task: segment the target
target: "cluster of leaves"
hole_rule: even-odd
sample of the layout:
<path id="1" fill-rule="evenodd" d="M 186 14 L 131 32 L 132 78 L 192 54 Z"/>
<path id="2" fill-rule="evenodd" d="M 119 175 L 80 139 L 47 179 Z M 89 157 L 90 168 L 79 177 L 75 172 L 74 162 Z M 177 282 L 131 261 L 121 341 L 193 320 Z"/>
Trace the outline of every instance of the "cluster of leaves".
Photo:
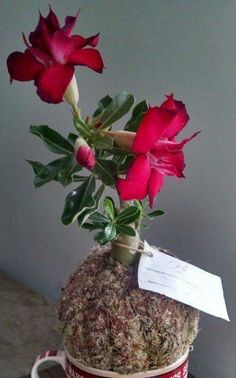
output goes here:
<path id="1" fill-rule="evenodd" d="M 118 214 L 111 198 L 106 198 L 104 202 L 105 213 L 98 211 L 99 205 L 106 186 L 114 187 L 118 175 L 126 172 L 133 156 L 115 145 L 111 137 L 102 135 L 102 130 L 111 130 L 112 125 L 127 113 L 134 104 L 135 100 L 133 95 L 124 91 L 113 98 L 108 95 L 104 97 L 98 102 L 97 107 L 92 116 L 84 120 L 80 117 L 74 118 L 75 133 L 70 133 L 66 139 L 56 131 L 45 125 L 31 126 L 30 132 L 39 137 L 51 152 L 63 156 L 45 165 L 37 161 L 28 160 L 34 170 L 35 176 L 34 184 L 37 188 L 51 181 L 57 181 L 65 187 L 73 183 L 80 184 L 67 195 L 62 216 L 62 221 L 66 226 L 77 220 L 80 226 L 90 230 L 100 229 L 94 238 L 102 245 L 114 239 L 121 233 L 134 236 L 135 232 L 134 224 L 144 216 L 142 205 L 137 201 Z M 76 162 L 74 154 L 74 144 L 78 136 L 83 137 L 89 145 L 94 148 L 96 157 L 96 164 L 93 170 L 89 172 L 89 176 L 81 175 L 82 167 Z M 128 131 L 136 131 L 139 124 L 148 107 L 147 102 L 143 101 L 133 107 L 132 114 L 124 129 Z M 96 184 L 99 178 L 101 184 Z M 159 213 L 152 216 L 163 215 Z"/>
<path id="2" fill-rule="evenodd" d="M 135 236 L 136 234 L 133 224 L 139 220 L 141 216 L 141 209 L 138 204 L 132 205 L 127 207 L 120 212 L 118 212 L 111 197 L 106 197 L 104 201 L 104 213 L 97 211 L 90 215 L 88 223 L 84 223 L 83 227 L 90 230 L 95 230 L 97 229 L 102 230 L 95 234 L 95 240 L 101 244 L 105 244 L 110 241 L 114 240 L 119 234 L 125 234 L 131 236 Z"/>
<path id="3" fill-rule="evenodd" d="M 139 230 L 141 222 L 143 218 L 153 219 L 154 217 L 159 216 L 166 213 L 162 210 L 157 210 L 147 214 L 145 212 L 145 205 L 140 201 L 131 201 L 133 203 L 118 212 L 111 197 L 106 197 L 104 200 L 104 213 L 96 211 L 89 216 L 88 221 L 83 224 L 82 227 L 92 231 L 99 229 L 100 231 L 96 233 L 94 239 L 102 245 L 115 239 L 116 239 L 119 234 L 124 234 L 130 236 L 136 236 L 136 230 Z"/>

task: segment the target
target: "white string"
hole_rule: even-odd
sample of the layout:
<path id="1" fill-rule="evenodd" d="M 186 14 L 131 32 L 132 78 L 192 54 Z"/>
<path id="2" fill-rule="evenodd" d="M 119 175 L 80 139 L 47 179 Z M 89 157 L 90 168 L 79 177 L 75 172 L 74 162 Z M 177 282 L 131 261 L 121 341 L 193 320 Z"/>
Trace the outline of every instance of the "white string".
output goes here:
<path id="1" fill-rule="evenodd" d="M 146 255 L 150 257 L 153 257 L 153 253 L 149 251 L 145 251 L 142 249 L 138 248 L 134 248 L 120 243 L 116 242 L 113 243 L 115 244 L 122 247 L 122 248 L 126 248 L 126 249 L 134 251 L 139 253 L 142 254 Z"/>

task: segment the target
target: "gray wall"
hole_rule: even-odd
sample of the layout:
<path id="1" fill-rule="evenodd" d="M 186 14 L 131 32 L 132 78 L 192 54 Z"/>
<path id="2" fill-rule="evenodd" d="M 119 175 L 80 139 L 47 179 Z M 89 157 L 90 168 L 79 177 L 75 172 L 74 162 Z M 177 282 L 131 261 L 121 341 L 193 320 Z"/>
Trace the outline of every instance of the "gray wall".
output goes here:
<path id="1" fill-rule="evenodd" d="M 82 68 L 77 71 L 81 96 L 81 104 L 84 115 L 91 112 L 97 99 L 108 92 L 113 95 L 124 89 L 133 91 L 138 99 L 147 98 L 154 106 L 162 101 L 163 95 L 172 91 L 187 104 L 191 120 L 184 135 L 190 135 L 193 131 L 201 129 L 203 133 L 186 148 L 186 180 L 176 182 L 168 179 L 156 205 L 167 210 L 168 215 L 153 223 L 143 236 L 152 243 L 170 248 L 183 258 L 209 271 L 222 276 L 231 323 L 202 314 L 201 330 L 191 357 L 191 371 L 200 378 L 234 378 L 236 374 L 235 351 L 235 287 L 236 237 L 235 202 L 236 80 L 236 2 L 217 0 L 205 1 L 163 0 L 135 1 L 127 0 L 50 1 L 61 18 L 67 14 L 74 14 L 81 6 L 82 10 L 78 30 L 85 36 L 101 31 L 101 48 L 107 69 L 102 76 Z M 85 231 L 78 229 L 76 225 L 66 228 L 59 222 L 66 192 L 60 186 L 53 183 L 36 191 L 33 187 L 33 177 L 30 167 L 24 162 L 25 158 L 46 161 L 51 158 L 37 139 L 28 133 L 29 124 L 47 123 L 66 135 L 71 127 L 69 108 L 64 104 L 54 106 L 41 102 L 36 94 L 32 83 L 21 84 L 16 82 L 10 87 L 4 60 L 11 51 L 23 49 L 20 33 L 33 31 L 37 20 L 37 8 L 46 13 L 48 0 L 34 1 L 27 0 L 15 1 L 1 0 L 1 7 L 1 111 L 1 267 L 21 281 L 50 298 L 56 299 L 67 276 L 88 252 L 93 241 Z"/>

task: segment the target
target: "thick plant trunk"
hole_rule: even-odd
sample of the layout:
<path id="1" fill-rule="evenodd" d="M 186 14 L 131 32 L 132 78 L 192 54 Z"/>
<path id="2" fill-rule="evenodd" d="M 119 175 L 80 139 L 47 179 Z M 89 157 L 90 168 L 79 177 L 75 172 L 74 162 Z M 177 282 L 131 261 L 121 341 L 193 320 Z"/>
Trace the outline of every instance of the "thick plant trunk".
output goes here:
<path id="1" fill-rule="evenodd" d="M 134 224 L 132 225 L 136 232 L 136 236 L 131 236 L 124 234 L 120 234 L 117 239 L 113 242 L 112 241 L 111 250 L 111 255 L 114 259 L 118 261 L 124 265 L 132 265 L 135 259 L 136 253 L 135 249 L 136 250 L 139 246 L 140 242 L 140 237 L 139 233 Z M 128 206 L 129 206 L 129 203 L 124 201 L 120 201 L 120 211 L 121 211 Z"/>
<path id="2" fill-rule="evenodd" d="M 136 236 L 134 237 L 123 234 L 120 234 L 118 238 L 112 243 L 111 250 L 111 255 L 114 259 L 118 261 L 124 265 L 131 265 L 134 261 L 136 254 L 135 249 L 137 249 L 139 245 L 140 241 L 139 233 L 136 230 Z"/>

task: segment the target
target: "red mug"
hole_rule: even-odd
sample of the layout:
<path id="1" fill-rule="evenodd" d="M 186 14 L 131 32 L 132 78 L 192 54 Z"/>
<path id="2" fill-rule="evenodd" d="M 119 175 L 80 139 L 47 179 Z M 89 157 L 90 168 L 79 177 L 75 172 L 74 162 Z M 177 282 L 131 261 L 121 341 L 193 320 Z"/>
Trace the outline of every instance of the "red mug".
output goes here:
<path id="1" fill-rule="evenodd" d="M 75 359 L 71 356 L 67 350 L 64 351 L 48 351 L 39 355 L 32 368 L 31 374 L 31 378 L 39 378 L 38 371 L 38 367 L 42 364 L 47 361 L 54 361 L 60 364 L 65 371 L 67 378 L 111 378 L 119 378 L 123 377 L 130 378 L 147 378 L 145 377 L 154 378 L 156 377 L 161 378 L 188 378 L 188 357 L 189 351 L 187 352 L 175 362 L 168 366 L 161 368 L 133 374 L 124 375 L 111 371 L 102 370 L 88 367 L 80 363 Z"/>

